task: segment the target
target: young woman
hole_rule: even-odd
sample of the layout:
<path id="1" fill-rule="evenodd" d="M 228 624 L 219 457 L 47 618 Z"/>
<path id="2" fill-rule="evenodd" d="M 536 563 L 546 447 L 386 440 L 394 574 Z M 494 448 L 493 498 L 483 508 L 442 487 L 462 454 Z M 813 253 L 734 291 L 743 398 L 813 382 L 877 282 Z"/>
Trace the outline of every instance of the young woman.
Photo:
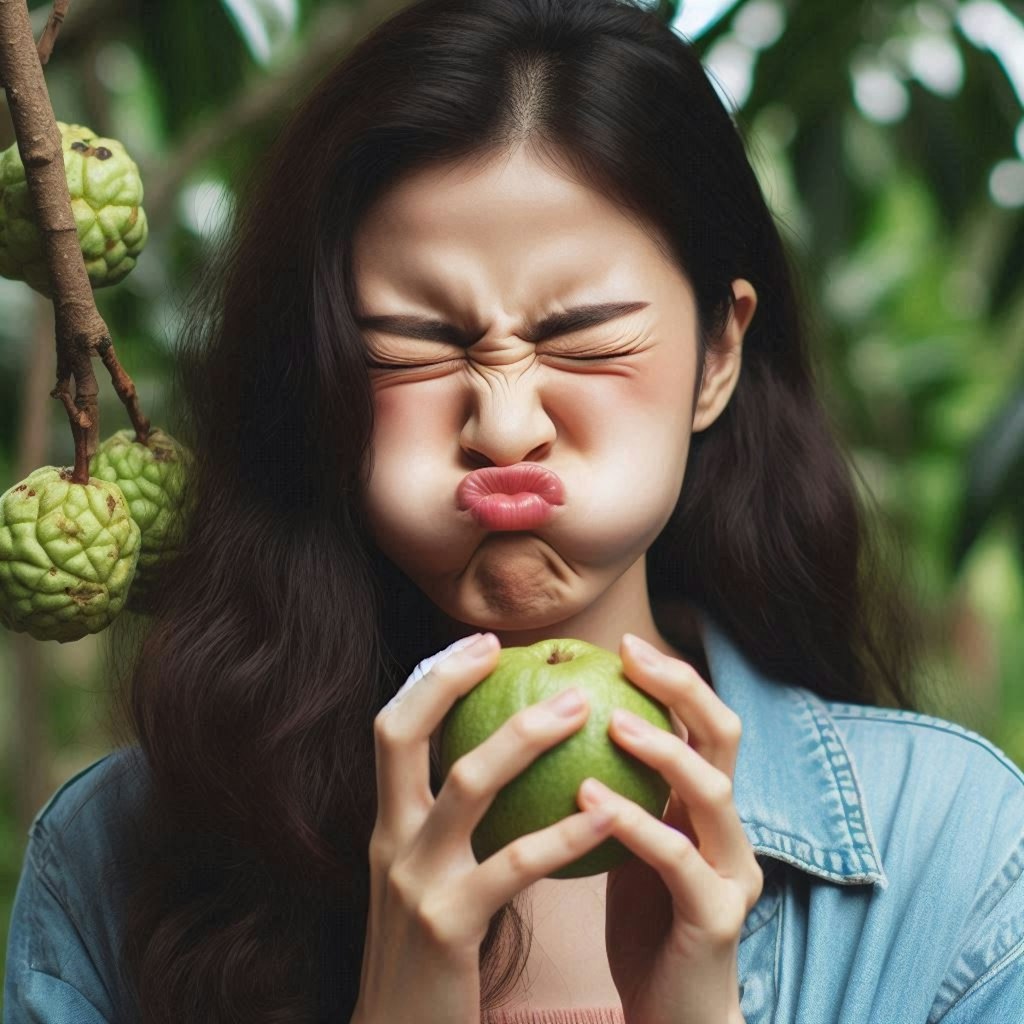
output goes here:
<path id="1" fill-rule="evenodd" d="M 786 255 L 735 127 L 690 48 L 638 2 L 622 0 L 418 0 L 364 38 L 299 108 L 260 165 L 180 350 L 176 434 L 196 452 L 186 544 L 141 635 L 123 640 L 122 747 L 60 788 L 34 822 L 12 921 L 4 1021 L 434 1024 L 613 1021 L 646 1024 L 1013 1021 L 1024 1001 L 1024 777 L 994 745 L 953 723 L 915 711 L 908 621 L 818 392 Z M 446 713 L 496 665 L 502 646 L 573 636 L 619 653 L 630 680 L 672 709 L 674 731 L 636 734 L 611 720 L 611 740 L 662 774 L 672 792 L 660 820 L 617 793 L 580 786 L 578 812 L 477 862 L 469 837 L 500 788 L 601 709 L 533 705 L 509 720 L 442 778 L 435 741 Z M 561 881 L 548 876 L 612 836 L 636 855 L 605 875 Z"/>

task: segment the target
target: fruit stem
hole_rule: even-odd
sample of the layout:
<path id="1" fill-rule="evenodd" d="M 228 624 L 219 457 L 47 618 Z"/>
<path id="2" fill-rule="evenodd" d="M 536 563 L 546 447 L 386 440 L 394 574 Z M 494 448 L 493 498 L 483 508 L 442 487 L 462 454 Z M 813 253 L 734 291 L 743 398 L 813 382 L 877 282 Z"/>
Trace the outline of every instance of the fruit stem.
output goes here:
<path id="1" fill-rule="evenodd" d="M 37 45 L 37 51 L 41 65 L 46 65 L 51 55 L 63 21 L 66 16 L 70 0 L 54 0 L 53 9 L 47 21 L 46 25 Z"/>
<path id="2" fill-rule="evenodd" d="M 136 432 L 136 441 L 146 445 L 150 430 L 150 421 L 143 413 L 139 405 L 137 391 L 130 377 L 117 360 L 113 344 L 109 338 L 105 338 L 95 347 L 109 373 L 116 392 L 125 406 Z"/>

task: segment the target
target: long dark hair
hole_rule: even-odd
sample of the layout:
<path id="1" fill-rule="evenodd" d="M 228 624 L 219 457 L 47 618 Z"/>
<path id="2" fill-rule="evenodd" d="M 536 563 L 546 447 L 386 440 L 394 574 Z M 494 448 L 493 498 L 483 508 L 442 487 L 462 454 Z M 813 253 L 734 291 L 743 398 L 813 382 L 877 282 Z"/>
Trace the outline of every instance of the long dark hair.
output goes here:
<path id="1" fill-rule="evenodd" d="M 191 299 L 177 354 L 170 431 L 192 450 L 184 541 L 147 618 L 122 617 L 112 631 L 121 687 L 114 705 L 115 734 L 140 746 L 153 784 L 140 823 L 141 851 L 124 920 L 123 972 L 144 1023 L 347 1021 L 357 995 L 368 904 L 368 844 L 376 813 L 373 718 L 418 661 L 440 648 L 435 607 L 373 545 L 359 505 L 373 428 L 373 398 L 356 313 L 350 242 L 367 207 L 404 174 L 530 145 L 649 228 L 695 288 L 703 355 L 731 312 L 733 278 L 751 280 L 760 302 L 745 340 L 741 378 L 729 404 L 712 427 L 694 437 L 678 508 L 648 554 L 651 599 L 666 618 L 683 601 L 708 610 L 759 669 L 833 699 L 912 708 L 913 627 L 847 458 L 818 396 L 792 269 L 735 125 L 693 50 L 639 0 L 417 0 L 363 38 L 295 111 L 245 185 L 234 224 Z M 514 899 L 496 914 L 481 949 L 482 1009 L 494 1007 L 524 967 L 530 933 Z"/>

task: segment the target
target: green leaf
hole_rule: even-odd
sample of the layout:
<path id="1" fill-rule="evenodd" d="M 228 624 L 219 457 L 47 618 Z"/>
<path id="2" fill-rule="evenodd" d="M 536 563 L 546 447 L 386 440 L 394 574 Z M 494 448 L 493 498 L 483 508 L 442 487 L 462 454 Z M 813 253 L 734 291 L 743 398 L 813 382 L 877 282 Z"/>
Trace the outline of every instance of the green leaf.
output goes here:
<path id="1" fill-rule="evenodd" d="M 299 10 L 295 0 L 220 0 L 222 5 L 235 25 L 252 58 L 265 67 L 270 64 L 282 45 L 293 40 L 299 16 Z"/>
<path id="2" fill-rule="evenodd" d="M 154 5 L 147 0 L 130 0 L 135 10 L 124 19 L 136 29 L 133 41 L 159 87 L 158 94 L 168 135 L 177 136 L 205 115 L 217 109 L 246 86 L 250 74 L 257 68 L 227 13 L 220 4 L 204 4 L 202 16 L 197 16 L 192 0 L 164 0 Z"/>

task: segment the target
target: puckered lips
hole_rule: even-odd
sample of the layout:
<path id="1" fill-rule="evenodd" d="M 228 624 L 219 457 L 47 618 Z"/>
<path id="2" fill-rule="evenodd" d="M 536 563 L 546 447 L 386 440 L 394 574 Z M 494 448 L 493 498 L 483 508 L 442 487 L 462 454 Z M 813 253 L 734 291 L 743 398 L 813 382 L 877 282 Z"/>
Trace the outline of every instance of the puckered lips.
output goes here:
<path id="1" fill-rule="evenodd" d="M 531 463 L 521 463 L 513 466 L 485 468 L 471 472 L 459 484 L 456 495 L 457 508 L 461 511 L 469 511 L 479 525 L 491 530 L 529 530 L 546 523 L 553 514 L 555 506 L 564 504 L 564 489 L 561 481 L 556 474 L 542 466 Z"/>

